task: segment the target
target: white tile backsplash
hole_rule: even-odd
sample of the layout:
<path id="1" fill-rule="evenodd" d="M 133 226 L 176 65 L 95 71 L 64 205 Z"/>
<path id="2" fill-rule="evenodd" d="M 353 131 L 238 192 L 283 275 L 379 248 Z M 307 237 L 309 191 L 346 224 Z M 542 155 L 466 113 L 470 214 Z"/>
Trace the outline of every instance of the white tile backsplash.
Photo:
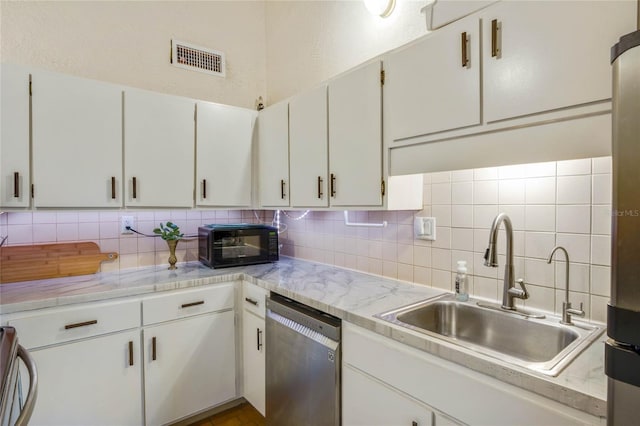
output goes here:
<path id="1" fill-rule="evenodd" d="M 457 260 L 468 261 L 470 292 L 477 297 L 501 301 L 506 247 L 505 231 L 501 228 L 498 238 L 499 268 L 485 267 L 483 256 L 488 243 L 490 227 L 497 213 L 504 212 L 511 218 L 514 230 L 514 267 L 516 274 L 530 284 L 531 299 L 516 304 L 558 311 L 564 294 L 564 257 L 558 252 L 550 266 L 546 260 L 554 245 L 564 245 L 570 254 L 571 299 L 575 307 L 582 300 L 593 320 L 605 320 L 610 283 L 611 177 L 611 157 L 495 167 L 428 174 L 424 175 L 424 205 L 421 211 L 366 211 L 350 212 L 353 221 L 388 222 L 387 228 L 356 228 L 344 226 L 342 212 L 313 211 L 299 221 L 280 216 L 289 229 L 280 236 L 284 254 L 452 291 Z M 27 244 L 70 239 L 98 241 L 102 251 L 118 251 L 121 255 L 119 262 L 103 263 L 103 271 L 139 266 L 166 264 L 168 255 L 166 243 L 158 239 L 120 234 L 120 216 L 126 213 L 135 217 L 137 230 L 150 234 L 159 222 L 175 221 L 184 229 L 194 230 L 202 223 L 255 221 L 251 210 L 180 210 L 142 211 L 61 211 L 13 212 L 0 215 L 0 234 L 8 234 L 8 244 Z M 433 216 L 437 218 L 437 241 L 414 239 L 413 222 L 414 216 Z M 193 242 L 179 246 L 179 260 L 197 258 L 197 244 Z M 259 212 L 261 219 L 270 222 L 274 215 L 271 211 Z"/>

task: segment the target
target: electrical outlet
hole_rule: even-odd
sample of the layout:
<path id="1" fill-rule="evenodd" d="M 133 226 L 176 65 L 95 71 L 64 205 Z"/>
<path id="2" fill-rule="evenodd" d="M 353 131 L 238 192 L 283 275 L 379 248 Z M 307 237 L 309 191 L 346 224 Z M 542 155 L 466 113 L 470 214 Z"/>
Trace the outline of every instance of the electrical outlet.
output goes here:
<path id="1" fill-rule="evenodd" d="M 133 231 L 132 231 L 126 227 L 133 228 L 134 228 L 134 217 L 132 216 L 122 216 L 121 219 L 121 234 L 133 234 Z"/>

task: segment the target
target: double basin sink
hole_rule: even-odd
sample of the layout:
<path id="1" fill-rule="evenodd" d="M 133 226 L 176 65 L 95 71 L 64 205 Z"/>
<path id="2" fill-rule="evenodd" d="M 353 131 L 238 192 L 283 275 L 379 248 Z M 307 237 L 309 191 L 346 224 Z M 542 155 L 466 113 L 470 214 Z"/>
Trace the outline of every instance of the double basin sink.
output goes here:
<path id="1" fill-rule="evenodd" d="M 580 323 L 565 325 L 559 322 L 560 318 L 536 318 L 511 311 L 506 311 L 481 305 L 471 298 L 465 302 L 458 302 L 454 296 L 449 294 L 379 314 L 375 316 L 386 321 L 447 341 L 508 363 L 513 364 L 550 376 L 556 376 L 584 349 L 588 346 L 600 335 L 604 328 L 597 326 Z"/>

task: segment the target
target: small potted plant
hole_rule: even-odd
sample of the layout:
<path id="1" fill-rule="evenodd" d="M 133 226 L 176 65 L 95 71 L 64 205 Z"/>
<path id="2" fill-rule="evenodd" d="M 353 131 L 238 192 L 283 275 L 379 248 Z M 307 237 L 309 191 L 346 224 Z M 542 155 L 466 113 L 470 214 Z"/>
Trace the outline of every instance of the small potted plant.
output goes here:
<path id="1" fill-rule="evenodd" d="M 178 269 L 175 265 L 177 261 L 177 256 L 176 258 L 175 252 L 178 241 L 182 238 L 184 234 L 180 233 L 179 227 L 175 224 L 171 222 L 167 222 L 166 225 L 160 222 L 159 228 L 155 228 L 153 231 L 154 234 L 159 235 L 162 239 L 166 241 L 169 247 L 170 253 L 168 260 L 170 265 L 168 269 L 171 270 Z"/>

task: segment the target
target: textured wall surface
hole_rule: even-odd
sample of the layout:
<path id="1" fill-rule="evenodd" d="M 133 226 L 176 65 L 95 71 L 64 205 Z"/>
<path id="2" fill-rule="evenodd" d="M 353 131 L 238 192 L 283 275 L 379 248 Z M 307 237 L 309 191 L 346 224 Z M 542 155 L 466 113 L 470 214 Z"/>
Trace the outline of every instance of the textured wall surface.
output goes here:
<path id="1" fill-rule="evenodd" d="M 267 0 L 266 6 L 267 60 L 267 102 L 271 104 L 306 90 L 331 77 L 341 73 L 380 54 L 409 42 L 426 33 L 426 20 L 420 10 L 426 3 L 425 1 L 397 0 L 396 8 L 390 17 L 383 19 L 371 15 L 361 0 L 323 1 L 289 1 Z"/>
<path id="2" fill-rule="evenodd" d="M 1 61 L 34 66 L 68 74 L 161 92 L 207 100 L 227 104 L 253 108 L 257 97 L 266 93 L 265 70 L 265 9 L 263 1 L 25 1 L 1 1 L 0 6 Z M 225 52 L 227 63 L 227 74 L 224 78 L 178 68 L 169 64 L 170 44 L 172 38 Z"/>

